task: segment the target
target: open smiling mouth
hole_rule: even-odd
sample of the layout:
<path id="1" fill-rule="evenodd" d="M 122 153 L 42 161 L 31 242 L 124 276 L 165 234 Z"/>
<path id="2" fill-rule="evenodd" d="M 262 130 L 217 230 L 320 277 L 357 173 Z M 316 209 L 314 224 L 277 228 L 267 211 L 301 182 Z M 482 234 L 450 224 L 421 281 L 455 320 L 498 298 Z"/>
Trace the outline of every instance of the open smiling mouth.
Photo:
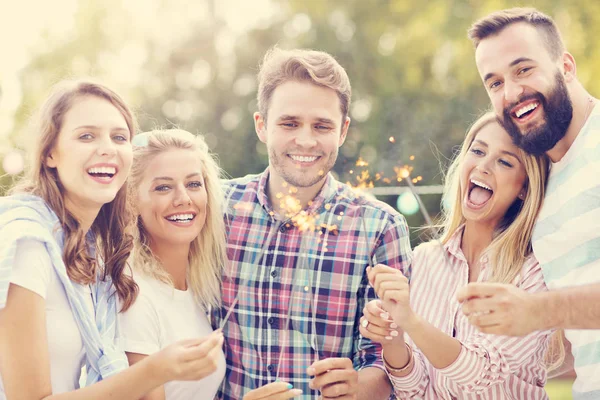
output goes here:
<path id="1" fill-rule="evenodd" d="M 480 181 L 471 178 L 469 185 L 469 190 L 467 199 L 470 206 L 474 208 L 481 208 L 490 200 L 493 195 L 494 191 L 487 185 Z"/>
<path id="2" fill-rule="evenodd" d="M 112 167 L 92 167 L 87 170 L 88 175 L 96 179 L 101 180 L 109 181 L 110 180 L 115 176 L 116 172 L 116 168 Z"/>
<path id="3" fill-rule="evenodd" d="M 515 107 L 511 113 L 511 116 L 515 119 L 520 122 L 524 122 L 528 120 L 530 116 L 532 116 L 539 107 L 540 103 L 536 101 L 521 106 Z"/>
<path id="4" fill-rule="evenodd" d="M 195 213 L 182 213 L 178 214 L 175 214 L 165 217 L 165 219 L 171 222 L 173 222 L 177 224 L 185 224 L 189 223 L 195 219 L 196 215 Z"/>

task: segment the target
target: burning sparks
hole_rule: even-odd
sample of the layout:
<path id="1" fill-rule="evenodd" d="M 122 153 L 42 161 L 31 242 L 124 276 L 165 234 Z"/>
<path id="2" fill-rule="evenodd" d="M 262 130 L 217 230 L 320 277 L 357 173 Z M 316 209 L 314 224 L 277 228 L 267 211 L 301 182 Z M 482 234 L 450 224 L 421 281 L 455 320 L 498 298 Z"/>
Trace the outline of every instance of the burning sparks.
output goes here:
<path id="1" fill-rule="evenodd" d="M 394 143 L 395 143 L 395 138 L 392 136 L 388 138 L 389 142 Z"/>

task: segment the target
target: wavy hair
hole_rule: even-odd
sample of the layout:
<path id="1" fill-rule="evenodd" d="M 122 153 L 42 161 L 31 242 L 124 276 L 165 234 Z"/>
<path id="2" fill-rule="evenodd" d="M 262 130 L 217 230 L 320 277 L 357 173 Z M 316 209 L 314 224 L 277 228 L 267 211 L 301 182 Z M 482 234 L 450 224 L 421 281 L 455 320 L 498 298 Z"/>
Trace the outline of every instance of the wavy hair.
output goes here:
<path id="1" fill-rule="evenodd" d="M 93 234 L 96 246 L 96 255 L 89 254 L 86 234 L 78 221 L 65 205 L 64 196 L 64 188 L 55 169 L 47 166 L 45 161 L 55 146 L 63 124 L 65 115 L 78 99 L 85 97 L 95 97 L 108 101 L 122 114 L 127 124 L 131 137 L 136 133 L 137 125 L 134 115 L 122 98 L 111 89 L 101 84 L 85 80 L 72 81 L 68 80 L 57 83 L 32 121 L 34 132 L 40 137 L 35 142 L 28 169 L 22 180 L 12 189 L 10 193 L 28 193 L 41 197 L 58 216 L 64 235 L 63 257 L 69 278 L 73 281 L 84 285 L 94 282 L 98 272 L 101 272 L 102 279 L 110 277 L 125 310 L 130 307 L 137 295 L 138 288 L 133 279 L 123 273 L 133 245 L 132 236 L 127 232 L 131 222 L 131 214 L 128 209 L 126 184 L 118 191 L 113 201 L 102 206 L 90 229 Z M 98 271 L 100 267 L 98 260 L 102 260 L 102 271 Z"/>
<path id="2" fill-rule="evenodd" d="M 547 155 L 536 156 L 530 155 L 519 149 L 518 151 L 526 171 L 527 178 L 525 183 L 527 191 L 523 200 L 517 198 L 507 211 L 504 217 L 497 227 L 493 240 L 486 250 L 492 267 L 492 275 L 490 281 L 502 283 L 513 283 L 519 276 L 526 259 L 532 252 L 531 238 L 536 219 L 544 198 L 549 166 Z M 442 205 L 442 229 L 440 241 L 445 244 L 461 225 L 465 224 L 465 218 L 462 212 L 460 173 L 461 164 L 478 133 L 486 126 L 499 123 L 494 113 L 488 111 L 472 125 L 467 134 L 460 150 L 451 165 L 446 176 Z"/>
<path id="3" fill-rule="evenodd" d="M 128 183 L 130 187 L 130 202 L 135 203 L 138 191 L 148 165 L 158 155 L 173 149 L 189 150 L 196 153 L 202 164 L 202 174 L 207 193 L 207 209 L 205 225 L 199 235 L 191 244 L 188 257 L 189 265 L 187 277 L 188 283 L 198 303 L 206 309 L 211 306 L 217 306 L 220 302 L 220 281 L 226 255 L 225 229 L 222 211 L 224 194 L 220 182 L 221 170 L 202 136 L 195 136 L 189 132 L 177 129 L 155 130 L 143 134 L 143 144 L 134 147 L 134 158 L 132 170 Z M 151 238 L 149 233 L 145 228 L 141 218 L 138 214 L 134 236 L 134 249 L 132 255 L 133 267 L 149 276 L 172 285 L 170 276 L 150 249 Z"/>

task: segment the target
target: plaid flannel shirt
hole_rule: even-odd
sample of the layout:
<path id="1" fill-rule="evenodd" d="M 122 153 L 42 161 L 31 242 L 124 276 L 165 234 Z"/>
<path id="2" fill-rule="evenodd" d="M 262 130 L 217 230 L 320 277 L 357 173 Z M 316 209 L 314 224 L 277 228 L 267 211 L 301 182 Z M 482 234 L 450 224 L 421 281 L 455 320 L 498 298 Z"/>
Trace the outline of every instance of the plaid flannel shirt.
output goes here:
<path id="1" fill-rule="evenodd" d="M 369 366 L 382 368 L 380 346 L 359 334 L 359 321 L 365 304 L 377 296 L 367 282 L 366 266 L 381 263 L 397 268 L 408 276 L 412 256 L 405 218 L 383 202 L 361 196 L 329 175 L 322 189 L 307 209 L 308 214 L 316 217 L 319 224 L 327 225 L 314 230 L 302 230 L 289 221 L 278 220 L 268 200 L 267 187 L 269 172 L 268 168 L 264 173 L 226 181 L 226 202 L 225 221 L 227 226 L 228 260 L 222 283 L 222 306 L 213 311 L 213 323 L 215 328 L 223 325 L 227 370 L 218 398 L 240 400 L 245 393 L 278 379 L 290 383 L 304 392 L 303 398 L 318 398 L 318 392 L 309 388 L 310 377 L 305 370 L 316 360 L 334 357 L 350 358 L 356 371 Z"/>

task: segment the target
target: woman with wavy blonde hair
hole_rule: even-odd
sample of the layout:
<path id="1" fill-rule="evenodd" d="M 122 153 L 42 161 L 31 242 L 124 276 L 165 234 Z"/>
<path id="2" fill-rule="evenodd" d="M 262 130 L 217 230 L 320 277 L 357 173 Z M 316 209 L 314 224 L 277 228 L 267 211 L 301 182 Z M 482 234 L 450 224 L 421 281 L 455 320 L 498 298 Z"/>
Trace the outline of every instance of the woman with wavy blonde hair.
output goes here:
<path id="1" fill-rule="evenodd" d="M 131 365 L 136 365 L 160 349 L 178 340 L 190 337 L 220 337 L 220 331 L 213 332 L 207 316 L 210 307 L 219 305 L 220 295 L 220 279 L 225 257 L 225 234 L 222 210 L 223 196 L 220 181 L 220 170 L 203 138 L 182 130 L 154 130 L 141 134 L 134 139 L 134 162 L 129 182 L 130 198 L 137 215 L 134 246 L 131 259 L 135 281 L 139 286 L 140 292 L 136 303 L 120 316 L 120 338 Z M 217 345 L 210 353 L 206 363 L 207 368 L 216 368 L 216 372 L 194 382 L 170 382 L 148 394 L 144 399 L 213 399 L 224 376 L 225 368 L 224 354 Z"/>
<path id="2" fill-rule="evenodd" d="M 471 127 L 458 154 L 448 172 L 444 193 L 445 205 L 441 238 L 419 245 L 414 252 L 410 282 L 397 270 L 381 265 L 369 269 L 369 279 L 379 298 L 366 306 L 361 323 L 361 334 L 382 344 L 384 363 L 398 398 L 438 399 L 443 398 L 472 399 L 548 399 L 543 386 L 546 380 L 545 353 L 550 340 L 550 331 L 536 332 L 522 339 L 481 333 L 469 323 L 469 316 L 464 315 L 456 296 L 457 291 L 471 282 L 485 281 L 511 283 L 529 292 L 547 291 L 540 266 L 532 252 L 531 239 L 534 223 L 543 200 L 548 168 L 547 156 L 528 155 L 517 147 L 492 113 L 486 113 Z"/>
<path id="3" fill-rule="evenodd" d="M 14 188 L 11 195 L 0 200 L 0 398 L 17 399 L 45 399 L 64 398 L 61 393 L 69 392 L 68 399 L 137 399 L 154 388 L 172 380 L 197 379 L 202 373 L 203 360 L 208 348 L 219 344 L 219 337 L 209 342 L 197 339 L 176 343 L 134 368 L 128 368 L 126 356 L 116 345 L 117 297 L 125 310 L 131 307 L 137 296 L 137 287 L 131 278 L 123 273 L 132 247 L 132 237 L 126 232 L 130 221 L 124 184 L 132 163 L 132 140 L 136 129 L 135 117 L 120 96 L 104 85 L 87 81 L 66 81 L 58 84 L 40 109 L 35 127 L 38 136 L 30 167 L 23 181 Z M 79 384 L 84 363 L 86 367 L 86 387 L 81 389 Z"/>

